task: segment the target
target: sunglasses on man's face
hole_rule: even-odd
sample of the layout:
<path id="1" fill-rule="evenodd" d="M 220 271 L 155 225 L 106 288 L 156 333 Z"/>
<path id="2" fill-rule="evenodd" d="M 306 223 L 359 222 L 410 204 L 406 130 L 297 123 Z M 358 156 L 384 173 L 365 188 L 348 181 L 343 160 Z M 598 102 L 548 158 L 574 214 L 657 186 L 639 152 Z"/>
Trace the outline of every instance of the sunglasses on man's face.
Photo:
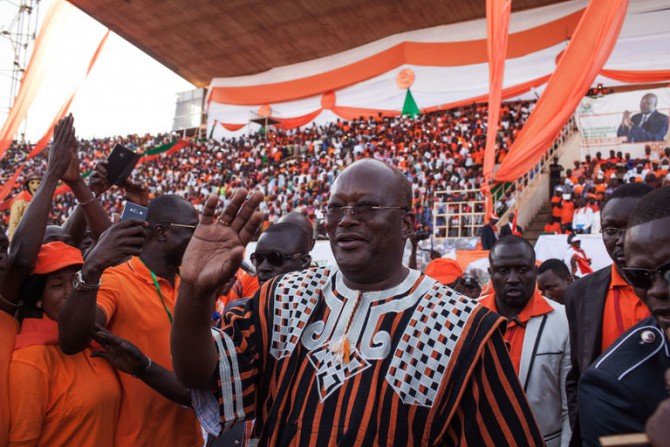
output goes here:
<path id="1" fill-rule="evenodd" d="M 622 269 L 625 276 L 628 281 L 633 287 L 643 289 L 650 289 L 653 285 L 657 274 L 661 275 L 666 281 L 668 281 L 670 270 L 670 261 L 656 268 L 652 269 L 630 267 L 626 267 Z"/>
<path id="2" fill-rule="evenodd" d="M 272 252 L 265 252 L 261 253 L 257 252 L 252 253 L 250 257 L 251 261 L 255 266 L 260 266 L 266 259 L 270 265 L 275 266 L 281 266 L 285 261 L 304 255 L 301 253 L 284 254 L 276 251 Z"/>

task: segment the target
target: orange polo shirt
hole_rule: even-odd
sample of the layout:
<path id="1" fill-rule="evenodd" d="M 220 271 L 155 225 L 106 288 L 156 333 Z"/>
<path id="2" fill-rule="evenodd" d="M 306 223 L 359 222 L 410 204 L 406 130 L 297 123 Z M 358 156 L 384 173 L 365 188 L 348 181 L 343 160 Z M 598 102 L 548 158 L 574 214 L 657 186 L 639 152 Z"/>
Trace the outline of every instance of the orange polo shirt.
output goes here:
<path id="1" fill-rule="evenodd" d="M 543 231 L 547 233 L 555 233 L 560 234 L 561 230 L 561 225 L 557 222 L 553 222 L 551 223 L 547 223 L 544 227 Z"/>
<path id="2" fill-rule="evenodd" d="M 575 208 L 574 201 L 562 201 L 561 218 L 561 223 L 565 225 L 572 222 Z"/>
<path id="3" fill-rule="evenodd" d="M 9 447 L 38 446 L 113 447 L 121 400 L 121 392 L 116 373 L 105 359 L 90 357 L 91 350 L 87 349 L 74 355 L 64 355 L 57 345 L 35 345 L 14 350 L 9 373 L 10 424 Z"/>
<path id="4" fill-rule="evenodd" d="M 15 337 L 19 327 L 17 321 L 10 315 L 6 312 L 0 310 L 0 447 L 6 446 L 8 441 L 9 425 L 10 418 L 9 413 L 8 384 L 8 378 L 9 368 L 14 348 Z"/>
<path id="5" fill-rule="evenodd" d="M 617 340 L 622 334 L 640 321 L 650 316 L 649 308 L 640 300 L 634 292 L 633 288 L 619 273 L 614 264 L 612 264 L 611 271 L 612 278 L 607 293 L 603 314 L 602 337 L 601 352 L 603 352 Z"/>
<path id="6" fill-rule="evenodd" d="M 102 285 L 97 296 L 97 303 L 107 317 L 107 326 L 113 333 L 130 341 L 155 362 L 169 370 L 173 370 L 170 348 L 171 324 L 165 306 L 173 316 L 179 281 L 177 276 L 174 289 L 166 279 L 157 278 L 164 300 L 165 308 L 156 290 L 149 271 L 137 256 L 129 261 L 106 270 L 102 277 Z M 202 446 L 202 441 L 199 426 L 191 409 L 182 407 L 164 397 L 131 375 L 119 373 L 123 397 L 116 439 L 116 446 L 150 447 L 174 445 L 189 447 Z"/>
<path id="7" fill-rule="evenodd" d="M 507 329 L 504 335 L 504 339 L 508 347 L 511 359 L 517 374 L 519 374 L 525 333 L 525 327 L 527 323 L 531 318 L 541 316 L 549 313 L 554 310 L 551 306 L 536 288 L 534 294 L 521 312 L 517 315 L 517 319 L 521 324 L 512 320 L 508 320 Z M 480 303 L 485 307 L 497 313 L 497 309 L 495 297 L 495 292 L 482 297 Z"/>
<path id="8" fill-rule="evenodd" d="M 562 201 L 561 197 L 554 196 L 553 195 L 551 199 L 552 209 L 552 216 L 555 217 L 561 217 L 562 209 L 559 207 L 553 205 L 560 205 Z"/>

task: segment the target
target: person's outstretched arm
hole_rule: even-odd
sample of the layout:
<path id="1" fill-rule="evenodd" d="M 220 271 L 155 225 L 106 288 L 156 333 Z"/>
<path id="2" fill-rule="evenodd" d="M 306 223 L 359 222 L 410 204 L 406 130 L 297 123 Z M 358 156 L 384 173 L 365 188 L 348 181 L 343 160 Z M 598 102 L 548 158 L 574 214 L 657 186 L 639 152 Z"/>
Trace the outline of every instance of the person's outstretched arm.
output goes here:
<path id="1" fill-rule="evenodd" d="M 69 115 L 58 122 L 55 129 L 53 141 L 49 153 L 47 170 L 38 189 L 19 224 L 17 229 L 13 236 L 10 248 L 10 258 L 9 265 L 0 281 L 0 293 L 4 299 L 11 303 L 17 303 L 21 283 L 32 271 L 43 240 L 50 210 L 52 205 L 53 195 L 59 180 L 67 171 L 73 153 L 76 149 L 76 140 L 73 125 L 73 116 Z M 0 309 L 13 312 L 8 304 L 0 299 Z"/>
<path id="2" fill-rule="evenodd" d="M 129 257 L 140 255 L 145 239 L 144 228 L 147 223 L 135 220 L 129 220 L 112 225 L 101 237 L 99 242 L 87 257 L 81 271 L 83 279 L 87 286 L 80 290 L 74 289 L 62 307 L 58 318 L 60 349 L 67 354 L 72 354 L 82 351 L 89 343 L 93 335 L 96 323 L 102 326 L 106 325 L 106 317 L 102 310 L 97 306 L 97 287 L 104 270 L 120 263 Z"/>
<path id="3" fill-rule="evenodd" d="M 175 373 L 154 362 L 130 341 L 115 335 L 101 326 L 97 326 L 93 338 L 102 345 L 103 349 L 94 351 L 93 356 L 103 358 L 119 371 L 132 375 L 168 399 L 183 406 L 190 406 L 191 402 L 190 392 L 178 382 Z"/>
<path id="4" fill-rule="evenodd" d="M 245 201 L 247 194 L 246 189 L 238 189 L 220 217 L 215 216 L 215 211 L 220 199 L 215 195 L 210 195 L 206 201 L 199 223 L 184 255 L 180 272 L 181 283 L 176 304 L 171 339 L 171 347 L 174 369 L 179 380 L 188 388 L 203 388 L 211 386 L 218 358 L 211 331 L 211 314 L 216 291 L 233 277 L 240 265 L 244 248 L 253 236 L 261 222 L 261 215 L 256 210 L 263 197 L 261 193 L 254 193 Z"/>

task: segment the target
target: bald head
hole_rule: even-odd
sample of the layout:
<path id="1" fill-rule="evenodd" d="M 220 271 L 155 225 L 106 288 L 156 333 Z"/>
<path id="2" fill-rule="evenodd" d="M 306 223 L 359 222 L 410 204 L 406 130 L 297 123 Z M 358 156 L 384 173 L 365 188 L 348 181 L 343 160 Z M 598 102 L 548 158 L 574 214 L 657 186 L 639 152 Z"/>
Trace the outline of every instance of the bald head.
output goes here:
<path id="1" fill-rule="evenodd" d="M 367 179 L 389 194 L 394 206 L 400 206 L 410 209 L 412 201 L 412 187 L 410 182 L 404 174 L 398 169 L 376 159 L 367 158 L 355 162 L 344 170 L 344 171 L 336 180 L 334 188 L 340 183 L 345 182 L 350 177 L 358 177 Z"/>
<path id="2" fill-rule="evenodd" d="M 297 226 L 301 229 L 304 234 L 305 240 L 309 248 L 308 252 L 312 250 L 315 244 L 315 241 L 313 237 L 313 231 L 312 224 L 307 216 L 299 212 L 293 211 L 281 217 L 278 223 L 289 223 L 293 224 Z"/>

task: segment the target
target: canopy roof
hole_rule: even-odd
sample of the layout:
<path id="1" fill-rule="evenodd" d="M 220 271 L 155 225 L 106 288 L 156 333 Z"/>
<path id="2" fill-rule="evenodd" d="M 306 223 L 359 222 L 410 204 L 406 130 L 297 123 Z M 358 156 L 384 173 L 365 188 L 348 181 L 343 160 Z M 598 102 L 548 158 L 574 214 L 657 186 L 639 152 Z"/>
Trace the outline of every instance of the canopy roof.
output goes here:
<path id="1" fill-rule="evenodd" d="M 212 78 L 238 76 L 263 72 L 274 68 L 316 59 L 342 52 L 394 34 L 485 17 L 485 0 L 427 0 L 417 1 L 387 0 L 383 1 L 349 0 L 274 1 L 244 0 L 213 1 L 209 0 L 68 0 L 73 4 L 165 65 L 197 86 L 207 86 Z M 566 0 L 513 0 L 513 10 L 518 11 L 561 2 Z"/>

